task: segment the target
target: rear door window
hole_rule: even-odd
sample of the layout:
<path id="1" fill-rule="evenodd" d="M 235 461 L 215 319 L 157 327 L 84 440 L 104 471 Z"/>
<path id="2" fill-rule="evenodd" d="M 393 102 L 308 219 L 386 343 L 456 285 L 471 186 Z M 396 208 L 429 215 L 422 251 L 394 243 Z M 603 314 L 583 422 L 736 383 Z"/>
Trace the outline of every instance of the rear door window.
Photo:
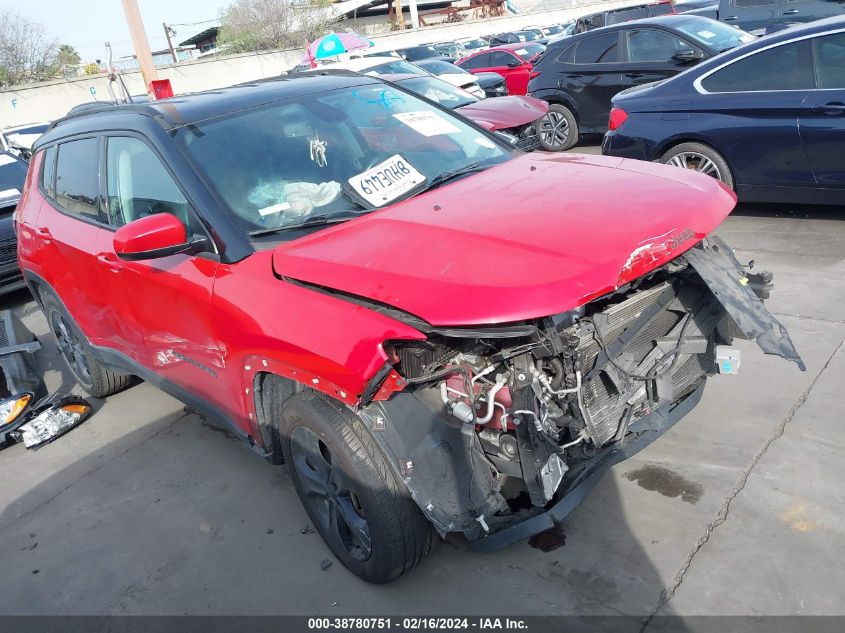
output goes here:
<path id="1" fill-rule="evenodd" d="M 816 86 L 821 89 L 845 89 L 845 33 L 837 33 L 812 40 L 813 53 L 815 65 Z"/>
<path id="2" fill-rule="evenodd" d="M 707 92 L 742 92 L 813 89 L 813 70 L 808 41 L 801 41 L 779 46 L 756 53 L 732 63 L 701 80 L 701 85 Z"/>
<path id="3" fill-rule="evenodd" d="M 460 65 L 464 68 L 473 69 L 482 68 L 491 66 L 490 61 L 491 53 L 482 53 L 480 54 L 468 59 Z"/>
<path id="4" fill-rule="evenodd" d="M 56 155 L 57 147 L 54 145 L 46 149 L 44 153 L 44 160 L 41 173 L 41 184 L 44 191 L 49 198 L 55 198 L 55 173 Z"/>
<path id="5" fill-rule="evenodd" d="M 72 213 L 99 220 L 99 138 L 87 138 L 63 143 L 59 145 L 56 167 L 55 201 L 64 209 Z"/>
<path id="6" fill-rule="evenodd" d="M 617 32 L 609 33 L 585 38 L 579 42 L 575 51 L 574 62 L 578 64 L 611 63 L 618 61 L 618 37 Z"/>

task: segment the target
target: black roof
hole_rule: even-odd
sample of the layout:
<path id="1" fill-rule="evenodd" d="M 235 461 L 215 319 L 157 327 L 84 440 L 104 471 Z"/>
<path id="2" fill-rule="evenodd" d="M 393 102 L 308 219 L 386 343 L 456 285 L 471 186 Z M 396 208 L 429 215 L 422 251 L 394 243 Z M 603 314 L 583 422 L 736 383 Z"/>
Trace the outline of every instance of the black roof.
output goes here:
<path id="1" fill-rule="evenodd" d="M 165 129 L 173 129 L 237 111 L 291 98 L 323 93 L 333 90 L 380 82 L 378 78 L 362 75 L 348 71 L 334 71 L 330 73 L 299 74 L 260 80 L 219 89 L 187 94 L 146 103 L 113 104 L 109 102 L 90 103 L 75 107 L 65 117 L 54 122 L 50 129 L 37 140 L 36 148 L 64 136 L 63 127 L 73 122 L 73 133 L 81 132 L 80 127 L 86 127 L 96 131 L 98 117 L 118 115 L 132 115 L 148 117 L 155 120 Z"/>
<path id="2" fill-rule="evenodd" d="M 219 33 L 221 27 L 216 26 L 210 27 L 180 43 L 179 46 L 189 46 L 198 44 L 211 37 L 216 37 Z"/>

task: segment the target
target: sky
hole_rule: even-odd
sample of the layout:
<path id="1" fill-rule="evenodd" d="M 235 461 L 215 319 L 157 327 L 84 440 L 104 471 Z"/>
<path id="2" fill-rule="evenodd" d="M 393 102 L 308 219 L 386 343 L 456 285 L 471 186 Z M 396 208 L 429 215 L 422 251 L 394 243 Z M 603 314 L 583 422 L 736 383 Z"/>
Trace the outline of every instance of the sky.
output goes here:
<path id="1" fill-rule="evenodd" d="M 42 23 L 50 36 L 75 47 L 82 57 L 83 62 L 106 58 L 104 42 L 110 41 L 116 58 L 134 53 L 124 14 L 121 0 L 0 0 L 0 11 L 12 10 L 29 19 Z M 162 22 L 172 25 L 177 34 L 172 40 L 175 45 L 213 25 L 200 23 L 217 19 L 221 8 L 229 4 L 232 0 L 136 0 L 143 19 L 147 36 L 153 51 L 167 48 Z"/>

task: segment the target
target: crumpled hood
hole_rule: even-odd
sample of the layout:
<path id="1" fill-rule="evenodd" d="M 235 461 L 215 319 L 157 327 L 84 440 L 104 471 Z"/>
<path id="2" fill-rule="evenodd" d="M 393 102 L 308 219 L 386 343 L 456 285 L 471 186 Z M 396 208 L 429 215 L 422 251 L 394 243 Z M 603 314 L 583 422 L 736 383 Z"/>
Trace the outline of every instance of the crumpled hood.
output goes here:
<path id="1" fill-rule="evenodd" d="M 393 306 L 440 326 L 493 324 L 546 316 L 571 309 L 607 293 L 676 257 L 714 229 L 733 209 L 736 197 L 716 180 L 691 171 L 634 160 L 573 154 L 563 155 L 532 153 L 370 214 L 278 246 L 273 251 L 273 268 L 279 276 L 330 288 Z"/>
<path id="2" fill-rule="evenodd" d="M 493 130 L 505 129 L 524 125 L 533 122 L 545 115 L 548 110 L 548 103 L 528 96 L 507 96 L 481 100 L 475 103 L 464 106 L 455 110 L 460 114 L 476 122 L 485 121 L 491 124 Z"/>

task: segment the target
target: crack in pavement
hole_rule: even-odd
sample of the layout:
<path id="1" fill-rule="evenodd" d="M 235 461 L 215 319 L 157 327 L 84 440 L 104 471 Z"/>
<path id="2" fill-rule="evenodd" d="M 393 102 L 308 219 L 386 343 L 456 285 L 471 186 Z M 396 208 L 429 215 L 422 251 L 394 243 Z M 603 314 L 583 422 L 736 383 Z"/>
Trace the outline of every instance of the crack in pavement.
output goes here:
<path id="1" fill-rule="evenodd" d="M 744 488 L 750 476 L 752 471 L 771 445 L 784 434 L 786 427 L 806 401 L 817 383 L 845 342 L 843 338 L 836 346 L 822 367 L 807 387 L 789 409 L 779 424 L 775 427 L 744 469 L 735 485 L 729 492 L 724 502 L 714 518 L 707 526 L 703 535 L 699 537 L 675 574 L 671 584 L 661 592 L 660 599 L 643 623 L 639 633 L 643 633 L 661 608 L 672 599 L 682 582 L 696 555 L 709 540 L 714 530 L 726 521 L 733 501 Z"/>
<path id="2" fill-rule="evenodd" d="M 845 325 L 845 320 L 829 319 L 829 318 L 807 315 L 802 315 L 787 313 L 773 312 L 772 314 L 779 317 L 784 317 L 795 318 L 801 320 L 810 320 L 824 322 L 824 323 L 839 324 Z"/>
<path id="3" fill-rule="evenodd" d="M 19 515 L 10 522 L 4 525 L 0 525 L 0 528 L 4 529 L 14 525 L 26 517 L 48 505 L 84 479 L 94 474 L 103 468 L 106 464 L 101 464 L 83 473 L 76 479 L 57 491 L 55 493 Z M 171 429 L 179 422 L 192 414 L 189 410 L 185 412 L 169 424 L 135 444 L 129 447 L 114 458 L 119 459 L 123 457 L 127 454 L 139 448 L 163 433 Z"/>

